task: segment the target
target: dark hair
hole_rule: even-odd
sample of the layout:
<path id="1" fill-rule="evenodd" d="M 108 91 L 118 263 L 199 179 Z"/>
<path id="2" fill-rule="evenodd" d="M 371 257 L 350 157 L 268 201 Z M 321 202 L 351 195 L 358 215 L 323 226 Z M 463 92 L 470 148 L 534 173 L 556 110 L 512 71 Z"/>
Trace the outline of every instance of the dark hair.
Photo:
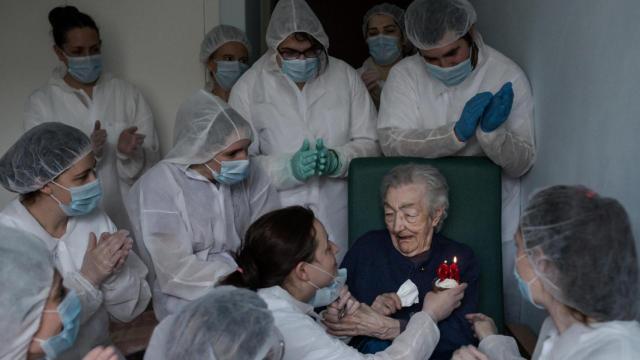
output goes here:
<path id="1" fill-rule="evenodd" d="M 270 212 L 262 216 L 251 225 L 247 231 L 243 244 L 236 254 L 235 259 L 240 269 L 223 280 L 221 284 L 247 288 L 254 290 L 282 284 L 286 278 L 299 262 L 304 261 L 309 262 L 313 261 L 316 247 L 314 223 L 315 216 L 312 210 L 299 206 L 292 206 Z"/>
<path id="2" fill-rule="evenodd" d="M 55 44 L 61 48 L 66 42 L 66 38 L 67 32 L 73 29 L 88 27 L 94 29 L 99 34 L 99 30 L 93 19 L 88 15 L 79 11 L 75 6 L 64 6 L 62 7 L 56 7 L 49 12 L 48 19 L 52 27 L 52 32 Z"/>

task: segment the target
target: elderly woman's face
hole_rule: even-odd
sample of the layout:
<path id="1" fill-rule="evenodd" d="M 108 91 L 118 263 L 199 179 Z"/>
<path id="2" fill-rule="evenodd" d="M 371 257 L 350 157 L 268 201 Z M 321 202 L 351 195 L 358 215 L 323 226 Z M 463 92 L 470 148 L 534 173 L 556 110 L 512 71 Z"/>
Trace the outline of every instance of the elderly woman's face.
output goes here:
<path id="1" fill-rule="evenodd" d="M 430 214 L 426 198 L 426 191 L 425 186 L 418 184 L 411 184 L 394 188 L 390 187 L 386 192 L 384 204 L 385 222 L 395 248 L 404 255 L 408 257 L 417 255 L 429 249 L 431 244 L 432 234 L 442 214 L 442 209 L 435 212 L 435 214 Z"/>

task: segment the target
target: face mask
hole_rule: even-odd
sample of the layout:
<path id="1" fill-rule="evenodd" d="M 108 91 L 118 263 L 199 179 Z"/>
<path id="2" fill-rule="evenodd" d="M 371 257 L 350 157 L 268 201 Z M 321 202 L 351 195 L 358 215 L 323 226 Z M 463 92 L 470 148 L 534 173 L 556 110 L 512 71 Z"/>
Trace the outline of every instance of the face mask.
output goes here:
<path id="1" fill-rule="evenodd" d="M 471 73 L 472 69 L 473 71 L 470 58 L 452 67 L 444 68 L 428 63 L 426 63 L 427 68 L 431 75 L 438 79 L 447 86 L 454 86 L 462 82 Z"/>
<path id="2" fill-rule="evenodd" d="M 71 194 L 71 203 L 68 205 L 61 202 L 55 197 L 52 194 L 51 196 L 58 204 L 64 213 L 68 216 L 78 216 L 87 214 L 94 210 L 98 205 L 102 196 L 102 192 L 99 179 L 81 186 L 69 188 L 62 186 L 54 181 L 50 181 L 54 184 L 70 192 Z"/>
<path id="3" fill-rule="evenodd" d="M 380 35 L 367 38 L 367 43 L 369 48 L 369 52 L 375 63 L 381 65 L 387 65 L 393 63 L 402 55 L 399 46 L 399 40 L 396 36 Z"/>
<path id="4" fill-rule="evenodd" d="M 317 58 L 312 58 L 288 60 L 282 60 L 282 72 L 290 78 L 293 82 L 298 83 L 303 83 L 313 78 L 317 74 L 319 65 L 319 58 L 315 57 Z"/>
<path id="5" fill-rule="evenodd" d="M 328 286 L 321 288 L 316 285 L 310 281 L 307 282 L 317 289 L 314 296 L 308 303 L 315 308 L 326 306 L 338 299 L 340 291 L 346 282 L 347 276 L 347 269 L 343 268 L 339 269 L 336 276 L 334 276 L 322 269 L 314 265 L 309 263 L 310 266 L 330 276 L 333 280 Z"/>
<path id="6" fill-rule="evenodd" d="M 80 325 L 81 303 L 75 291 L 71 290 L 57 308 L 57 311 L 62 322 L 63 327 L 62 331 L 58 334 L 45 340 L 36 338 L 33 339 L 38 342 L 46 355 L 46 359 L 55 359 L 62 353 L 70 348 L 76 340 Z"/>
<path id="7" fill-rule="evenodd" d="M 518 283 L 520 293 L 524 298 L 534 306 L 539 309 L 546 309 L 542 306 L 537 304 L 533 299 L 530 287 L 533 282 L 538 278 L 536 276 L 528 282 L 524 281 L 519 274 L 515 265 L 514 266 L 514 274 Z M 516 262 L 525 257 L 527 255 L 522 255 L 516 259 Z"/>
<path id="8" fill-rule="evenodd" d="M 238 61 L 216 61 L 217 69 L 214 75 L 216 83 L 221 87 L 226 90 L 230 90 L 239 78 L 249 67 L 247 64 L 242 63 Z"/>
<path id="9" fill-rule="evenodd" d="M 77 57 L 72 57 L 65 54 L 68 62 L 67 69 L 70 75 L 75 79 L 82 83 L 87 84 L 95 82 L 102 72 L 102 59 L 101 54 L 91 55 L 93 56 Z"/>
<path id="10" fill-rule="evenodd" d="M 205 164 L 206 167 L 211 171 L 214 178 L 218 183 L 229 185 L 232 185 L 239 182 L 244 180 L 248 176 L 249 170 L 249 160 L 245 160 L 225 161 L 219 162 L 215 159 L 213 160 L 217 162 L 221 165 L 220 173 L 218 173 Z"/>

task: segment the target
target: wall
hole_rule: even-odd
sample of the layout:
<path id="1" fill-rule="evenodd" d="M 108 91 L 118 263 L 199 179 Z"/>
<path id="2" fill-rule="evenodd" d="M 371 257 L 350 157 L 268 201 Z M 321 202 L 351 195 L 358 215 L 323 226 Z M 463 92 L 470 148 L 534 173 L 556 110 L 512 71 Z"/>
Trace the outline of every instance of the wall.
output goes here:
<path id="1" fill-rule="evenodd" d="M 638 159 L 640 127 L 640 68 L 637 63 L 640 56 L 640 32 L 637 22 L 640 17 L 640 2 L 633 0 L 600 1 L 596 0 L 472 0 L 478 13 L 478 26 L 486 42 L 516 61 L 529 76 L 535 99 L 536 138 L 538 153 L 536 165 L 523 180 L 523 199 L 527 199 L 536 189 L 555 184 L 583 184 L 602 194 L 618 199 L 625 206 L 630 216 L 637 242 L 640 238 L 640 168 Z M 544 314 L 523 303 L 518 317 L 534 329 L 538 329 Z"/>
<path id="2" fill-rule="evenodd" d="M 100 27 L 106 70 L 137 85 L 149 103 L 154 113 L 163 153 L 169 150 L 176 111 L 181 102 L 204 83 L 204 70 L 198 62 L 199 47 L 205 31 L 218 23 L 218 0 L 138 0 L 134 1 L 118 0 L 38 1 L 0 0 L 0 80 L 0 108 L 2 112 L 0 119 L 0 154 L 4 153 L 22 133 L 22 116 L 24 102 L 31 92 L 45 83 L 58 62 L 51 48 L 53 43 L 47 18 L 49 10 L 58 5 L 70 4 L 91 15 Z M 14 195 L 1 189 L 0 194 L 0 206 L 4 206 Z"/>

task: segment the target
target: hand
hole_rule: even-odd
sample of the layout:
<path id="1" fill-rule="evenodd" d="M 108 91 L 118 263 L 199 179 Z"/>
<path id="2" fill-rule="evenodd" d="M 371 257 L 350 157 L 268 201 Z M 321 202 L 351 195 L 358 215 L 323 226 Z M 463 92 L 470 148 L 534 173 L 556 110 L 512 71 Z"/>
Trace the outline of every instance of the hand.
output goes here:
<path id="1" fill-rule="evenodd" d="M 129 157 L 131 157 L 144 142 L 145 135 L 137 133 L 138 128 L 135 126 L 124 129 L 121 133 L 118 140 L 117 151 Z"/>
<path id="2" fill-rule="evenodd" d="M 382 315 L 376 312 L 371 307 L 361 302 L 358 308 L 353 314 L 346 316 L 337 322 L 327 319 L 323 322 L 327 327 L 327 331 L 334 336 L 358 336 L 360 335 L 373 337 L 384 340 L 389 339 L 393 339 L 400 334 L 400 321 Z"/>
<path id="3" fill-rule="evenodd" d="M 315 174 L 316 162 L 318 157 L 316 151 L 310 149 L 309 141 L 306 138 L 298 151 L 294 154 L 290 161 L 290 163 L 294 177 L 300 181 L 305 182 L 311 177 Z"/>
<path id="4" fill-rule="evenodd" d="M 90 233 L 88 245 L 84 257 L 80 272 L 89 281 L 97 288 L 110 276 L 122 268 L 132 247 L 132 240 L 128 237 L 128 233 L 125 229 L 112 234 L 106 233 L 101 233 L 99 243 L 94 233 Z"/>
<path id="5" fill-rule="evenodd" d="M 352 295 L 349 291 L 346 285 L 341 289 L 338 299 L 329 305 L 324 313 L 325 319 L 330 322 L 338 322 L 344 317 L 349 315 L 353 315 L 357 310 L 359 308 L 360 304 Z"/>
<path id="6" fill-rule="evenodd" d="M 484 114 L 481 120 L 480 125 L 483 132 L 490 132 L 496 129 L 506 121 L 510 113 L 514 98 L 514 94 L 512 84 L 511 82 L 507 82 L 502 87 L 493 97 Z"/>
<path id="7" fill-rule="evenodd" d="M 489 92 L 482 92 L 472 97 L 465 105 L 459 120 L 455 123 L 454 132 L 460 141 L 465 142 L 475 134 L 476 129 L 481 118 L 485 110 L 494 96 Z"/>
<path id="8" fill-rule="evenodd" d="M 400 297 L 395 293 L 383 293 L 385 294 L 378 295 L 371 306 L 372 309 L 382 315 L 388 316 L 393 314 L 398 310 L 402 309 L 402 303 Z"/>
<path id="9" fill-rule="evenodd" d="M 425 296 L 423 304 L 423 311 L 427 312 L 436 323 L 447 318 L 453 311 L 460 306 L 467 284 L 464 283 L 454 288 L 449 289 L 435 293 L 436 292 L 428 292 Z"/>
<path id="10" fill-rule="evenodd" d="M 325 147 L 322 137 L 316 140 L 316 150 L 318 157 L 316 165 L 316 175 L 332 175 L 339 170 L 340 166 L 339 159 L 335 150 L 329 149 Z"/>
<path id="11" fill-rule="evenodd" d="M 101 157 L 103 153 L 104 148 L 107 138 L 107 133 L 105 129 L 101 129 L 101 124 L 98 119 L 94 124 L 94 129 L 90 136 L 92 146 L 92 150 L 96 157 Z"/>
<path id="12" fill-rule="evenodd" d="M 493 335 L 497 334 L 497 328 L 493 320 L 489 317 L 483 314 L 479 313 L 473 313 L 465 315 L 466 319 L 470 322 L 474 331 L 475 335 L 480 341 L 489 335 Z"/>
<path id="13" fill-rule="evenodd" d="M 472 345 L 467 345 L 469 346 L 464 346 L 455 351 L 452 356 L 451 360 L 489 360 L 487 356 L 481 352 L 475 347 Z"/>
<path id="14" fill-rule="evenodd" d="M 83 360 L 119 360 L 117 355 L 114 347 L 110 346 L 105 348 L 100 345 L 92 350 L 83 357 Z"/>
<path id="15" fill-rule="evenodd" d="M 373 69 L 369 69 L 365 71 L 364 71 L 361 77 L 366 86 L 368 91 L 371 92 L 379 88 L 379 84 L 378 81 L 382 79 L 379 72 Z"/>

